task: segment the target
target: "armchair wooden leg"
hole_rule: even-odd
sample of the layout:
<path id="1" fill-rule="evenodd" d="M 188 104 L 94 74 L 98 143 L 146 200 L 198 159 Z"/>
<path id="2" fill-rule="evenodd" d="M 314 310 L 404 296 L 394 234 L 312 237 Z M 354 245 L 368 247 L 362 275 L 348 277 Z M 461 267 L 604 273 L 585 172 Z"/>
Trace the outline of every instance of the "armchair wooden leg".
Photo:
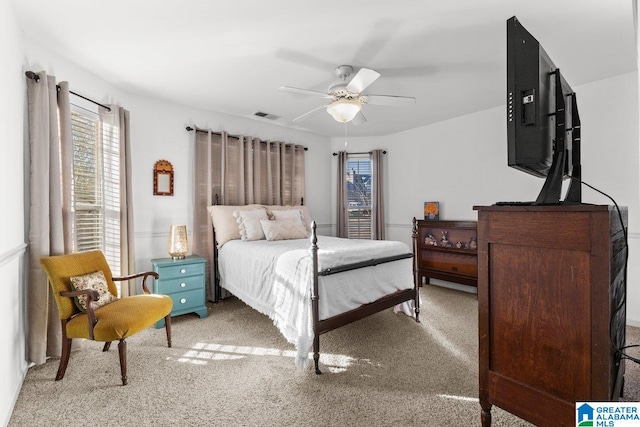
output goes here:
<path id="1" fill-rule="evenodd" d="M 69 360 L 71 347 L 72 339 L 68 338 L 63 330 L 62 345 L 62 349 L 59 367 L 55 380 L 57 381 L 62 379 L 64 377 Z"/>
<path id="2" fill-rule="evenodd" d="M 172 348 L 171 329 L 171 317 L 172 316 L 169 315 L 165 316 L 165 325 L 167 340 L 169 349 L 171 346 Z"/>
<path id="3" fill-rule="evenodd" d="M 103 352 L 105 352 L 109 350 L 110 348 L 111 342 L 105 342 L 103 349 Z"/>
<path id="4" fill-rule="evenodd" d="M 127 345 L 125 339 L 121 339 L 118 345 L 120 363 L 121 367 L 122 385 L 127 385 L 128 381 L 127 376 L 127 362 L 126 351 Z"/>

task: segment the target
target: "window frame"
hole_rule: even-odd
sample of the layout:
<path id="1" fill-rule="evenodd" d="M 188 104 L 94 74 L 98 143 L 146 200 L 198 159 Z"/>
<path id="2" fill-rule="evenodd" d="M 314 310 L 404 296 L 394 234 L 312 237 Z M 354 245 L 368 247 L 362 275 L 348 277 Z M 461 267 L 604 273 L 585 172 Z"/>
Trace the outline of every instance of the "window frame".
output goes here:
<path id="1" fill-rule="evenodd" d="M 347 154 L 345 166 L 346 196 L 345 198 L 347 203 L 346 214 L 348 239 L 372 239 L 373 233 L 373 218 L 372 214 L 374 206 L 373 193 L 373 161 L 368 153 L 361 154 Z M 354 179 L 358 181 L 357 177 L 368 176 L 366 181 L 354 183 Z M 357 166 L 357 174 L 354 169 L 353 177 L 349 177 L 350 170 L 352 170 L 353 166 Z M 359 195 L 354 196 L 353 192 L 360 187 Z"/>

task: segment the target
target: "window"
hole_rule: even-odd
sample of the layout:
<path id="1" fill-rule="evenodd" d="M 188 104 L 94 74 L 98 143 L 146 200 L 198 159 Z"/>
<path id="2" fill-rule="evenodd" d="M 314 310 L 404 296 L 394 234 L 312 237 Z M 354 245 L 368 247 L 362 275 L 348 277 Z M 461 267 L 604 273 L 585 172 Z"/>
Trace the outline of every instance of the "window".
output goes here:
<path id="1" fill-rule="evenodd" d="M 104 123 L 97 113 L 78 106 L 72 106 L 71 114 L 73 147 L 72 192 L 72 211 L 74 216 L 73 239 L 73 252 L 82 252 L 96 249 L 103 251 L 114 276 L 120 276 L 120 226 L 119 135 L 117 127 Z"/>
<path id="2" fill-rule="evenodd" d="M 354 239 L 372 239 L 372 162 L 368 156 L 349 155 L 347 162 L 346 180 L 347 190 L 347 198 L 348 206 L 347 210 L 348 232 L 348 237 Z"/>

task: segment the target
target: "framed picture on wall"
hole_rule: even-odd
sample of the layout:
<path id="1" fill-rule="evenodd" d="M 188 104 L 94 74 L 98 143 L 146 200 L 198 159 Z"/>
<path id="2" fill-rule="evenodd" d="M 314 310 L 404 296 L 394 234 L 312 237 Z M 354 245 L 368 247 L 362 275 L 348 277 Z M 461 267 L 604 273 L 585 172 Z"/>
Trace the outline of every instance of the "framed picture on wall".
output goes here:
<path id="1" fill-rule="evenodd" d="M 427 220 L 439 220 L 439 202 L 435 201 L 431 201 L 429 202 L 424 202 L 424 219 Z"/>

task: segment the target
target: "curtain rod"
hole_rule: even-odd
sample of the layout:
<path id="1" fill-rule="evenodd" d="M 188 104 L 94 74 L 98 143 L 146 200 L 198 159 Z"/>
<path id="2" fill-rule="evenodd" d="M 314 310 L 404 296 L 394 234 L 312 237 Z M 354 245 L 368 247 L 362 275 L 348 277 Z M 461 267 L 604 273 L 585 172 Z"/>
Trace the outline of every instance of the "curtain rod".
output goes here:
<path id="1" fill-rule="evenodd" d="M 104 108 L 108 111 L 111 111 L 111 108 L 107 106 L 86 97 L 70 90 L 69 92 L 74 95 Z M 27 78 L 34 80 L 38 82 L 40 78 L 37 74 L 31 71 L 26 71 L 25 74 Z M 57 85 L 56 84 L 57 91 L 59 91 L 61 86 Z"/>
<path id="2" fill-rule="evenodd" d="M 363 154 L 371 154 L 372 152 L 373 151 L 369 151 L 367 152 L 347 152 L 347 154 L 352 154 L 356 155 Z M 332 153 L 333 156 L 337 156 L 339 154 L 334 152 L 335 153 Z M 383 150 L 382 153 L 385 154 L 388 152 L 385 150 Z"/>
<path id="3" fill-rule="evenodd" d="M 208 133 L 209 131 L 201 129 L 193 128 L 189 126 L 186 126 L 186 130 L 189 131 L 193 131 L 205 133 Z M 240 137 L 235 135 L 228 135 L 228 137 L 238 139 L 240 139 Z M 211 133 L 216 135 L 221 136 L 221 132 L 211 132 Z M 308 151 L 308 147 L 303 147 L 304 151 Z M 267 143 L 267 141 L 261 141 L 261 143 Z"/>

